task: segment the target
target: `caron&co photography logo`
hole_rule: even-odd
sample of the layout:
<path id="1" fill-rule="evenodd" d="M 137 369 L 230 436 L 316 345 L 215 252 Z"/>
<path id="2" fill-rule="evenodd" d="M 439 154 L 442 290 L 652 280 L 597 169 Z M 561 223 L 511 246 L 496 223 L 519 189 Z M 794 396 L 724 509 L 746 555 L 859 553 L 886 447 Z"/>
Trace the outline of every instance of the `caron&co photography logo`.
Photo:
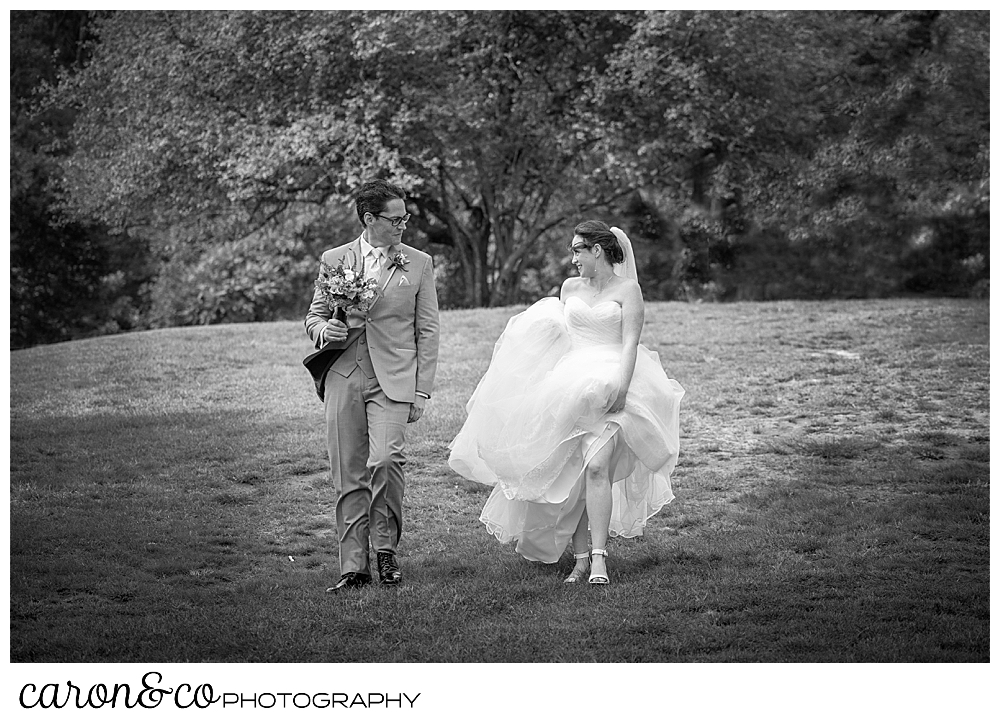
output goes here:
<path id="1" fill-rule="evenodd" d="M 18 702 L 22 709 L 98 709 L 103 708 L 154 709 L 164 705 L 179 709 L 202 709 L 214 707 L 218 709 L 354 709 L 413 709 L 421 694 L 401 692 L 329 692 L 325 691 L 243 692 L 217 691 L 211 683 L 195 683 L 181 682 L 171 685 L 166 684 L 162 673 L 151 671 L 143 675 L 139 683 L 98 683 L 86 687 L 75 684 L 70 680 L 63 682 L 26 683 L 20 689 Z"/>

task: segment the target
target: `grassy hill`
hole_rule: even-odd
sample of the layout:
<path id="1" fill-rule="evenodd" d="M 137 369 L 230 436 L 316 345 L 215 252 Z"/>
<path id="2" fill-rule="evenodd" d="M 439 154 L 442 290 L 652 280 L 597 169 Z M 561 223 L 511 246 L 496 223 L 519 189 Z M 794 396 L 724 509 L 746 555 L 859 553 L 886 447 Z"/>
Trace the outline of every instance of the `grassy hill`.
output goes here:
<path id="1" fill-rule="evenodd" d="M 681 458 L 673 481 L 677 499 L 652 520 L 644 538 L 610 542 L 612 584 L 602 589 L 561 584 L 571 560 L 552 566 L 528 563 L 489 536 L 477 518 L 490 489 L 462 480 L 447 467 L 447 446 L 463 422 L 465 405 L 513 308 L 444 312 L 438 384 L 428 413 L 409 430 L 405 527 L 399 555 L 406 582 L 402 590 L 370 588 L 345 597 L 322 594 L 339 577 L 322 408 L 300 359 L 312 350 L 299 322 L 154 330 L 11 352 L 11 622 L 11 662 L 668 661 L 985 661 L 989 659 L 989 302 L 959 299 L 712 305 L 661 303 L 649 305 L 643 339 L 687 390 L 682 411 Z"/>

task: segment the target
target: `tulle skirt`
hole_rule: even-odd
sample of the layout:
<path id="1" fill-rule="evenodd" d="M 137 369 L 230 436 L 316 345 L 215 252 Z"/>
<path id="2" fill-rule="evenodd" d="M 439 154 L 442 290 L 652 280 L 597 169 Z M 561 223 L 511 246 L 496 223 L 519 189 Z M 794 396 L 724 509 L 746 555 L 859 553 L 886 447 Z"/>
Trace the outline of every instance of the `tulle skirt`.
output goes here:
<path id="1" fill-rule="evenodd" d="M 597 451 L 612 443 L 611 469 L 613 508 L 610 535 L 628 537 L 641 535 L 648 519 L 674 498 L 669 479 L 678 458 L 679 406 L 685 390 L 665 374 L 655 353 L 640 345 L 624 411 L 614 414 L 604 413 L 618 394 L 622 348 L 614 343 L 584 344 L 567 328 L 561 302 L 547 298 L 511 320 L 495 348 L 491 364 L 467 406 L 468 419 L 451 446 L 450 466 L 465 477 L 495 487 L 479 518 L 500 542 L 518 541 L 517 551 L 528 559 L 551 563 L 559 560 L 585 510 L 585 467 Z"/>

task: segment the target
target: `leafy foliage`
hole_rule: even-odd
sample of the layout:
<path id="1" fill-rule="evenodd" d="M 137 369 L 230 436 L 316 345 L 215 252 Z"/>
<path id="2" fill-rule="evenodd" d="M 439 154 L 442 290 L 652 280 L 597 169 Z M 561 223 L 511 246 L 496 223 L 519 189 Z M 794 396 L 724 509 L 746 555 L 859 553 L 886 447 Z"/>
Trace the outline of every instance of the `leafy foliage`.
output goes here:
<path id="1" fill-rule="evenodd" d="M 211 239 L 232 235 L 225 224 L 221 224 L 205 229 L 178 229 L 158 244 L 163 260 L 158 277 L 150 288 L 151 305 L 146 322 L 153 327 L 163 327 L 223 323 L 268 321 L 301 317 L 311 299 L 321 251 L 337 243 L 338 231 L 350 227 L 343 215 L 316 208 L 296 206 L 290 210 L 289 221 L 279 228 L 267 227 L 248 235 L 220 242 Z"/>
<path id="2" fill-rule="evenodd" d="M 603 217 L 633 233 L 649 298 L 752 298 L 878 295 L 914 292 L 988 293 L 989 14 L 933 11 L 714 12 L 380 11 L 89 13 L 84 42 L 58 78 L 49 71 L 47 103 L 33 118 L 63 118 L 62 131 L 45 140 L 48 158 L 60 153 L 59 183 L 46 185 L 71 221 L 156 240 L 160 277 L 151 287 L 152 324 L 266 318 L 287 307 L 303 250 L 255 241 L 256 234 L 292 240 L 303 204 L 346 219 L 351 191 L 370 176 L 390 177 L 410 190 L 410 239 L 436 255 L 442 303 L 448 307 L 520 303 L 552 290 L 566 273 L 565 241 L 576 220 Z M 344 221 L 323 234 L 333 245 L 357 234 L 357 223 Z M 289 279 L 262 279 L 263 269 Z"/>
<path id="3" fill-rule="evenodd" d="M 120 227 L 207 213 L 237 213 L 248 229 L 258 227 L 294 202 L 344 200 L 365 176 L 391 175 L 413 190 L 414 224 L 429 242 L 452 248 L 470 304 L 504 303 L 516 292 L 522 272 L 537 259 L 538 240 L 577 210 L 553 202 L 604 129 L 587 125 L 583 102 L 595 72 L 615 43 L 627 37 L 628 25 L 610 14 L 513 12 L 493 13 L 169 13 L 114 14 L 102 20 L 93 60 L 84 72 L 67 76 L 56 94 L 82 111 L 72 139 L 78 149 L 68 170 L 67 208 Z M 605 184 L 592 189 L 590 202 L 616 192 Z"/>
<path id="4" fill-rule="evenodd" d="M 608 122 L 619 118 L 625 133 L 608 135 L 608 150 L 631 159 L 627 165 L 632 183 L 657 187 L 685 228 L 707 230 L 719 251 L 736 241 L 743 260 L 738 266 L 720 265 L 713 274 L 732 294 L 745 295 L 761 275 L 775 293 L 802 296 L 886 294 L 909 290 L 937 264 L 978 270 L 977 274 L 947 273 L 920 289 L 953 292 L 976 284 L 988 266 L 988 127 L 988 15 L 934 12 L 829 12 L 649 13 L 613 60 L 600 90 Z M 784 275 L 773 272 L 774 244 L 803 261 Z M 845 281 L 830 280 L 818 272 L 833 257 Z M 882 281 L 852 276 L 869 272 Z M 634 154 L 628 152 L 633 138 L 640 142 Z M 908 268 L 911 275 L 894 273 L 893 268 Z"/>
<path id="5" fill-rule="evenodd" d="M 75 115 L 64 107 L 52 104 L 38 113 L 36 91 L 45 84 L 54 82 L 59 67 L 78 66 L 85 58 L 78 41 L 87 34 L 88 16 L 83 12 L 19 12 L 11 12 L 10 245 L 11 291 L 10 344 L 14 348 L 90 335 L 110 333 L 138 326 L 145 302 L 144 285 L 152 273 L 144 240 L 109 235 L 102 225 L 84 217 L 68 223 L 57 211 L 54 191 L 62 174 L 59 146 L 73 125 Z"/>

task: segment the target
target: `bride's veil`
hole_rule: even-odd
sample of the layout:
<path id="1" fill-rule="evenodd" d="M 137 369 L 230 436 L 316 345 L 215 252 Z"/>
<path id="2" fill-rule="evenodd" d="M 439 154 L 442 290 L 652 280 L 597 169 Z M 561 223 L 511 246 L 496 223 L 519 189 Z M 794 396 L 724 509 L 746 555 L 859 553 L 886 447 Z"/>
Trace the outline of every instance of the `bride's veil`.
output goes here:
<path id="1" fill-rule="evenodd" d="M 638 282 L 636 263 L 630 239 L 624 231 L 617 227 L 611 227 L 610 230 L 616 237 L 624 253 L 624 263 L 614 265 L 613 270 L 617 275 L 626 277 Z"/>

